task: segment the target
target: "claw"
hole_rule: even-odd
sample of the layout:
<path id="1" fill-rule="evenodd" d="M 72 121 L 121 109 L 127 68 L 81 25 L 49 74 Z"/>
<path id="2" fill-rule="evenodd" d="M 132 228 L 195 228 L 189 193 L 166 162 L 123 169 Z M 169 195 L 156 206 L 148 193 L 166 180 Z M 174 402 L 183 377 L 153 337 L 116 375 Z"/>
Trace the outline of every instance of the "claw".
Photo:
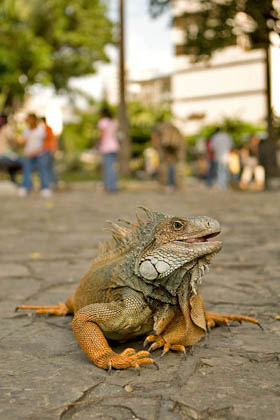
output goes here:
<path id="1" fill-rule="evenodd" d="M 188 354 L 189 353 L 192 357 L 193 353 L 193 346 L 191 346 L 187 347 Z"/>
<path id="2" fill-rule="evenodd" d="M 168 350 L 163 350 L 160 356 L 161 359 L 167 352 L 168 354 Z"/>
<path id="3" fill-rule="evenodd" d="M 260 323 L 258 322 L 256 324 L 263 332 L 264 330 L 264 329 Z"/>
<path id="4" fill-rule="evenodd" d="M 159 366 L 154 360 L 153 363 L 154 367 L 155 366 L 157 370 L 159 370 Z"/>
<path id="5" fill-rule="evenodd" d="M 112 366 L 113 365 L 109 364 L 108 369 L 108 375 L 110 376 L 112 372 Z"/>
<path id="6" fill-rule="evenodd" d="M 206 325 L 207 333 L 210 334 L 211 330 L 211 328 L 209 324 L 207 322 Z M 208 335 L 207 334 L 207 336 L 208 336 Z"/>
<path id="7" fill-rule="evenodd" d="M 148 352 L 150 352 L 157 349 L 158 348 L 159 348 L 158 344 L 155 342 L 153 343 L 152 343 L 148 349 Z"/>
<path id="8" fill-rule="evenodd" d="M 149 341 L 147 336 L 144 341 L 143 346 L 144 348 L 147 347 L 150 342 Z"/>
<path id="9" fill-rule="evenodd" d="M 137 364 L 136 363 L 135 368 L 137 372 L 137 375 L 140 376 L 141 374 L 141 370 L 139 365 Z"/>

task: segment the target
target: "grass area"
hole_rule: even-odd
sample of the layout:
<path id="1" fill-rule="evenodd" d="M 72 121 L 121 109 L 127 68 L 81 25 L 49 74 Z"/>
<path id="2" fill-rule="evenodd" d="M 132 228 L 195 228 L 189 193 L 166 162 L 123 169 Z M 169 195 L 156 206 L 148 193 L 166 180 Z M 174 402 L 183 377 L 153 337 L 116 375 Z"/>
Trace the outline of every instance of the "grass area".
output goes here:
<path id="1" fill-rule="evenodd" d="M 59 174 L 59 178 L 61 181 L 68 182 L 96 181 L 100 181 L 102 177 L 98 175 L 87 171 L 66 171 Z"/>

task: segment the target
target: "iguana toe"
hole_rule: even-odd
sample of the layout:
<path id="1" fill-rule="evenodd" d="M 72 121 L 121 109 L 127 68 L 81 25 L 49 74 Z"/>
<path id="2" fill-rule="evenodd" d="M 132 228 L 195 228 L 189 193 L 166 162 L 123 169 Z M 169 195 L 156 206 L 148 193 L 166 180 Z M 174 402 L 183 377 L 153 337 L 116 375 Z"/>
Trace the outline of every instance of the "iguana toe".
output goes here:
<path id="1" fill-rule="evenodd" d="M 109 369 L 109 372 L 112 368 L 119 369 L 126 369 L 132 367 L 138 370 L 141 365 L 148 364 L 152 364 L 155 362 L 149 357 L 150 353 L 146 351 L 141 351 L 137 352 L 133 349 L 129 348 L 124 350 L 121 354 L 119 354 L 112 352 L 105 358 L 99 363 L 95 363 L 100 367 L 105 369 Z"/>
<path id="2" fill-rule="evenodd" d="M 246 316 L 240 315 L 231 315 L 233 314 L 228 315 L 210 312 L 207 311 L 205 314 L 206 322 L 207 322 L 207 326 L 211 328 L 216 326 L 218 324 L 224 324 L 229 325 L 230 321 L 236 321 L 240 323 L 243 321 L 246 322 L 257 324 L 262 330 L 263 328 L 257 319 Z"/>
<path id="3" fill-rule="evenodd" d="M 155 335 L 149 335 L 151 336 L 147 336 L 145 340 L 144 345 L 148 343 L 152 343 L 149 348 L 148 351 L 153 351 L 162 347 L 163 347 L 163 351 L 161 355 L 162 358 L 166 353 L 170 351 L 170 350 L 178 352 L 183 352 L 186 356 L 186 351 L 185 346 L 177 344 L 171 344 L 165 341 L 163 337 Z"/>

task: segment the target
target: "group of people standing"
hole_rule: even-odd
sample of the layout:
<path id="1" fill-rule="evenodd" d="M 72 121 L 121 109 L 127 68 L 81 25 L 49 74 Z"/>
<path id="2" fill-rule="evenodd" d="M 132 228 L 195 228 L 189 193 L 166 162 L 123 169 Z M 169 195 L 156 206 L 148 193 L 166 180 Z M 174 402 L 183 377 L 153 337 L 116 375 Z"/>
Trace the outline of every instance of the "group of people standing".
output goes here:
<path id="1" fill-rule="evenodd" d="M 224 131 L 217 129 L 215 133 L 206 141 L 206 157 L 208 169 L 206 175 L 206 183 L 210 188 L 216 180 L 218 187 L 223 190 L 227 189 L 230 181 L 236 184 L 242 189 L 247 189 L 251 188 L 257 190 L 263 190 L 265 185 L 265 169 L 260 163 L 259 149 L 260 143 L 260 138 L 256 135 L 251 136 L 249 142 L 243 146 L 240 150 L 236 149 L 230 135 Z"/>
<path id="2" fill-rule="evenodd" d="M 33 189 L 32 171 L 37 168 L 41 185 L 40 194 L 44 197 L 49 197 L 52 193 L 52 189 L 57 186 L 58 180 L 54 166 L 54 155 L 57 149 L 57 137 L 53 132 L 52 128 L 48 125 L 45 118 L 39 118 L 33 113 L 27 115 L 25 122 L 26 126 L 21 135 L 17 135 L 14 128 L 8 122 L 8 118 L 5 114 L 0 115 L 0 166 L 4 167 L 9 173 L 11 181 L 17 184 L 16 174 L 21 168 L 22 172 L 22 180 L 18 189 L 18 195 L 22 197 L 27 196 Z M 103 158 L 103 171 L 104 191 L 110 193 L 116 192 L 118 188 L 117 181 L 117 171 L 116 166 L 119 148 L 118 136 L 117 135 L 118 128 L 117 121 L 113 118 L 110 109 L 105 106 L 101 111 L 98 124 L 99 136 L 96 146 Z M 23 152 L 18 154 L 17 149 L 23 147 Z"/>
<path id="3" fill-rule="evenodd" d="M 40 119 L 34 114 L 29 114 L 26 119 L 27 127 L 17 141 L 24 144 L 23 159 L 23 177 L 21 185 L 18 191 L 20 196 L 25 196 L 33 190 L 32 173 L 34 168 L 37 168 L 41 183 L 41 189 L 40 194 L 44 197 L 49 197 L 52 193 L 51 187 L 56 186 L 57 184 L 57 177 L 54 168 L 54 154 L 57 148 L 57 138 L 54 134 L 50 126 L 47 125 L 45 117 Z"/>
<path id="4" fill-rule="evenodd" d="M 56 186 L 58 181 L 54 167 L 54 154 L 57 148 L 57 138 L 53 132 L 52 128 L 47 123 L 45 118 L 40 118 L 33 114 L 29 114 L 26 119 L 27 126 L 21 135 L 17 135 L 15 130 L 9 122 L 7 116 L 3 114 L 0 121 L 0 164 L 8 169 L 11 181 L 17 184 L 16 175 L 16 171 L 22 169 L 22 181 L 19 186 L 18 191 L 19 196 L 26 196 L 33 188 L 32 173 L 35 167 L 38 171 L 41 184 L 41 188 L 40 192 L 42 196 L 46 197 L 50 196 L 52 192 L 51 188 Z M 18 155 L 17 149 L 23 146 L 23 154 Z"/>

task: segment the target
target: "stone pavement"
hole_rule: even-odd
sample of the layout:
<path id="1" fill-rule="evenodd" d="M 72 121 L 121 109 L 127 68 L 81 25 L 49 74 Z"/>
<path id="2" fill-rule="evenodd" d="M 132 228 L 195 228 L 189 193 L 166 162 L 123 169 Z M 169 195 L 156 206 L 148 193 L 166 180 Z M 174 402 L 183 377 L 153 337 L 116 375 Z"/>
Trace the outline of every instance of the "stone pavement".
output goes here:
<path id="1" fill-rule="evenodd" d="M 0 196 L 0 282 L 1 286 L 0 361 L 1 366 L 0 397 L 0 418 L 4 420 L 132 420 L 239 419 L 280 420 L 280 322 L 274 319 L 280 312 L 280 286 L 279 277 L 280 255 L 279 241 L 280 233 L 280 191 L 256 193 L 210 191 L 198 186 L 191 186 L 183 193 L 165 194 L 150 190 L 124 191 L 115 195 L 105 195 L 93 188 L 92 184 L 79 184 L 71 191 L 58 193 L 50 200 L 34 195 L 23 200 L 11 195 Z M 241 314 L 257 317 L 263 326 L 264 331 L 251 324 L 233 324 L 229 331 L 226 327 L 215 328 L 207 338 L 194 346 L 193 354 L 188 354 L 186 361 L 180 354 L 170 353 L 161 358 L 158 350 L 152 355 L 160 366 L 158 371 L 152 366 L 142 367 L 140 376 L 133 370 L 113 371 L 111 375 L 91 364 L 81 350 L 71 331 L 71 317 L 40 316 L 29 313 L 14 313 L 15 306 L 21 303 L 54 304 L 72 294 L 79 280 L 87 271 L 96 252 L 99 241 L 109 237 L 102 229 L 108 219 L 117 220 L 120 216 L 134 220 L 136 208 L 139 204 L 176 215 L 208 215 L 216 218 L 222 223 L 224 247 L 204 279 L 202 291 L 208 309 L 219 312 Z M 143 340 L 139 340 L 128 345 L 141 350 Z M 112 347 L 119 352 L 126 346 L 115 343 Z"/>

